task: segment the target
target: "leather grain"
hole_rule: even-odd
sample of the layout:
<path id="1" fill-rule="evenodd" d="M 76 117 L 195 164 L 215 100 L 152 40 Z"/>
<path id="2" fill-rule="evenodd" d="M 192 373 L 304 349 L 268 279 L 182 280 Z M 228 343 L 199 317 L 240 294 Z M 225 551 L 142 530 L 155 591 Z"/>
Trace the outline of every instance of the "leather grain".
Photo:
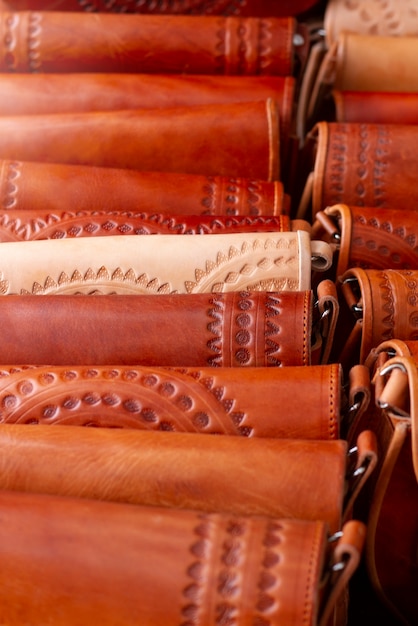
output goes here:
<path id="1" fill-rule="evenodd" d="M 317 149 L 315 161 L 312 200 L 314 214 L 327 206 L 342 203 L 352 206 L 389 208 L 408 207 L 417 203 L 417 187 L 415 183 L 417 165 L 418 143 L 418 126 L 391 124 L 330 123 L 320 122 L 313 131 L 313 135 L 317 137 Z"/>
<path id="2" fill-rule="evenodd" d="M 219 294 L 155 295 L 101 297 L 65 296 L 10 296 L 0 299 L 0 317 L 3 329 L 1 358 L 3 363 L 76 366 L 123 365 L 137 366 L 142 365 L 240 367 L 249 366 L 308 365 L 311 361 L 312 291 L 272 293 L 260 292 L 252 293 L 242 292 Z"/>
<path id="3" fill-rule="evenodd" d="M 84 211 L 127 211 L 169 215 L 258 215 L 262 216 L 279 215 L 288 211 L 287 203 L 282 183 L 252 179 L 160 172 L 143 172 L 135 170 L 36 162 L 28 162 L 4 160 L 0 162 L 0 206 L 3 211 L 15 210 L 39 212 L 46 216 L 50 212 L 65 212 L 69 217 Z"/>
<path id="4" fill-rule="evenodd" d="M 313 366 L 232 368 L 176 368 L 121 366 L 90 366 L 49 367 L 14 365 L 0 367 L 0 402 L 2 423 L 86 426 L 231 435 L 245 437 L 335 439 L 339 437 L 341 406 L 343 401 L 342 376 L 339 364 Z"/>
<path id="5" fill-rule="evenodd" d="M 11 626 L 20 626 L 23 622 L 42 626 L 50 620 L 57 626 L 72 626 L 76 623 L 129 626 L 150 623 L 160 626 L 190 622 L 191 615 L 198 626 L 216 622 L 217 616 L 232 615 L 240 622 L 261 619 L 271 624 L 290 620 L 296 626 L 317 622 L 320 580 L 327 556 L 327 531 L 325 523 L 247 517 L 164 509 L 18 493 L 1 493 L 0 509 L 3 522 L 1 556 L 2 562 L 0 596 L 4 618 Z"/>
<path id="6" fill-rule="evenodd" d="M 34 426 L 5 424 L 0 427 L 0 485 L 2 489 L 88 498 L 126 503 L 232 513 L 236 515 L 261 515 L 327 521 L 331 532 L 340 529 L 347 467 L 347 443 L 342 440 L 328 441 L 291 439 L 212 437 L 197 433 L 159 432 L 120 429 Z M 274 470 L 274 479 L 266 480 Z"/>
<path id="7" fill-rule="evenodd" d="M 405 92 L 361 91 L 349 91 L 335 90 L 333 94 L 336 112 L 336 122 L 343 122 L 370 123 L 381 124 L 418 124 L 418 93 Z"/>
<path id="8" fill-rule="evenodd" d="M 313 251 L 323 252 L 324 268 L 329 266 L 330 257 L 328 244 L 311 242 L 308 232 L 299 230 L 295 232 L 215 234 L 186 237 L 174 237 L 170 235 L 154 235 L 150 237 L 126 237 L 119 235 L 106 237 L 53 239 L 42 241 L 5 242 L 0 248 L 0 295 L 23 294 L 60 294 L 93 293 L 144 294 L 157 295 L 175 293 L 184 294 L 246 290 L 253 291 L 293 291 L 310 289 L 312 267 L 316 264 L 312 260 Z"/>
<path id="9" fill-rule="evenodd" d="M 124 168 L 146 171 L 176 172 L 205 175 L 256 178 L 267 180 L 280 179 L 280 143 L 277 105 L 273 100 L 255 102 L 137 110 L 10 116 L 0 117 L 0 159 L 49 162 Z"/>
<path id="10" fill-rule="evenodd" d="M 14 12 L 2 11 L 0 17 L 0 39 L 2 46 L 0 57 L 0 72 L 103 72 L 250 75 L 292 75 L 294 50 L 293 37 L 297 24 L 292 17 L 277 18 L 197 16 L 98 14 L 79 12 L 28 11 Z"/>

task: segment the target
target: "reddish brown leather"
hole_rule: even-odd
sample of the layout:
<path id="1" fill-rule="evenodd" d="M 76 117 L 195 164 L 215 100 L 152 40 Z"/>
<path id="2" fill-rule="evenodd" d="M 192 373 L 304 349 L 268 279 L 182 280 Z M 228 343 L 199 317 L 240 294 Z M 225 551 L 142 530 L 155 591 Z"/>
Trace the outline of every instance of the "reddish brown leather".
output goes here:
<path id="1" fill-rule="evenodd" d="M 289 16 L 304 12 L 313 6 L 318 0 L 190 0 L 174 1 L 163 3 L 156 3 L 149 0 L 138 2 L 131 0 L 114 0 L 110 3 L 102 0 L 5 0 L 3 4 L 8 8 L 15 10 L 74 11 L 128 13 L 155 14 L 178 14 L 250 16 Z"/>
<path id="2" fill-rule="evenodd" d="M 295 18 L 252 18 L 201 16 L 160 16 L 95 14 L 79 12 L 64 13 L 49 11 L 4 12 L 0 13 L 0 30 L 2 46 L 0 57 L 0 71 L 19 72 L 103 72 L 253 75 L 292 75 L 294 46 L 293 39 L 296 29 Z"/>
<path id="3" fill-rule="evenodd" d="M 339 364 L 268 368 L 177 368 L 113 366 L 21 367 L 15 365 L 0 367 L 0 402 L 2 423 L 87 426 L 149 430 L 178 431 L 256 437 L 323 439 L 335 439 L 339 436 L 342 396 L 342 379 Z"/>
<path id="4" fill-rule="evenodd" d="M 406 208 L 392 209 L 386 209 L 375 207 L 349 207 L 345 205 L 335 205 L 324 210 L 324 214 L 334 219 L 341 234 L 341 240 L 338 246 L 338 263 L 336 272 L 338 276 L 342 275 L 346 270 L 352 267 L 359 267 L 373 269 L 413 269 L 417 267 L 418 261 L 417 245 L 418 241 L 418 227 L 416 210 Z"/>
<path id="5" fill-rule="evenodd" d="M 335 105 L 337 122 L 388 124 L 418 124 L 418 93 L 402 93 L 375 91 L 341 91 L 334 90 L 333 95 Z"/>
<path id="6" fill-rule="evenodd" d="M 372 124 L 344 124 L 320 122 L 313 133 L 318 135 L 318 140 L 314 171 L 313 196 L 313 213 L 330 205 L 344 203 L 350 206 L 364 206 L 388 208 L 407 207 L 416 204 L 418 199 L 416 180 L 418 145 L 418 126 L 391 124 L 384 125 Z"/>
<path id="7" fill-rule="evenodd" d="M 84 73 L 68 74 L 1 74 L 0 79 L 0 115 L 67 113 L 89 111 L 96 111 L 171 107 L 253 101 L 255 97 L 260 100 L 271 98 L 278 102 L 281 132 L 283 140 L 290 134 L 293 115 L 295 80 L 292 76 L 231 76 L 122 74 L 100 73 L 96 74 Z"/>
<path id="8" fill-rule="evenodd" d="M 354 279 L 355 283 L 348 283 L 345 294 L 348 307 L 353 302 L 359 301 L 362 310 L 360 358 L 360 362 L 364 362 L 372 349 L 377 347 L 381 342 L 396 338 L 402 340 L 414 340 L 418 338 L 417 325 L 418 272 L 412 270 L 397 270 L 393 269 L 383 270 L 352 268 L 341 277 L 342 283 L 348 279 Z M 358 286 L 358 296 L 356 292 L 356 283 Z M 352 300 L 350 296 L 352 292 L 354 296 Z"/>
<path id="9" fill-rule="evenodd" d="M 0 159 L 37 161 L 125 168 L 146 171 L 157 171 L 277 180 L 280 176 L 278 109 L 275 102 L 269 100 L 249 103 L 221 104 L 133 111 L 77 113 L 0 117 Z"/>
<path id="10" fill-rule="evenodd" d="M 260 232 L 281 232 L 294 230 L 289 216 L 246 216 L 242 217 L 218 216 L 193 216 L 189 215 L 177 216 L 170 216 L 159 213 L 148 214 L 137 212 L 94 212 L 70 211 L 50 213 L 18 210 L 0 211 L 0 242 L 44 239 L 121 235 L 169 234 L 198 234 Z"/>
<path id="11" fill-rule="evenodd" d="M 326 521 L 332 533 L 340 528 L 347 467 L 347 443 L 342 440 L 329 441 L 294 439 L 212 437 L 201 434 L 156 432 L 122 429 L 33 426 L 8 424 L 0 426 L 0 487 L 5 490 L 27 491 L 147 505 L 232 513 L 236 515 L 261 515 Z"/>
<path id="12" fill-rule="evenodd" d="M 1 210 L 37 211 L 46 217 L 49 213 L 67 212 L 69 218 L 72 213 L 87 211 L 127 211 L 166 215 L 227 215 L 231 216 L 248 215 L 281 215 L 289 210 L 281 181 L 269 182 L 252 179 L 159 172 L 142 172 L 133 170 L 62 164 L 5 160 L 0 162 L 0 192 Z"/>
<path id="13" fill-rule="evenodd" d="M 3 336 L 1 359 L 3 363 L 58 365 L 116 365 L 217 366 L 253 366 L 308 365 L 310 361 L 310 349 L 312 314 L 312 292 L 255 293 L 235 292 L 220 294 L 210 294 L 118 296 L 9 296 L 0 298 L 0 318 L 7 331 Z"/>
<path id="14" fill-rule="evenodd" d="M 235 516 L 144 507 L 28 494 L 2 493 L 0 499 L 3 534 L 0 553 L 2 560 L 0 598 L 4 619 L 12 626 L 21 626 L 22 622 L 42 626 L 49 621 L 58 626 L 99 623 L 103 626 L 150 624 L 161 626 L 190 623 L 191 615 L 195 624 L 213 624 L 217 616 L 231 615 L 242 623 L 262 620 L 271 623 L 290 622 L 296 626 L 317 622 L 322 573 L 328 567 L 327 529 L 324 523 Z"/>

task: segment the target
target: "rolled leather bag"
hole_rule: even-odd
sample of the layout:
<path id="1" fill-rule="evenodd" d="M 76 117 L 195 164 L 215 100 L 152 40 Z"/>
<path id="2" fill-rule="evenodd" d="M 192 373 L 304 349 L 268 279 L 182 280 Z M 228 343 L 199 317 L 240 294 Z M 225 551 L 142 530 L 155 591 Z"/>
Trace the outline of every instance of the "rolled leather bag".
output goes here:
<path id="1" fill-rule="evenodd" d="M 264 180 L 161 172 L 143 172 L 134 170 L 50 163 L 3 160 L 0 164 L 0 207 L 4 211 L 38 212 L 46 222 L 50 223 L 49 211 L 65 213 L 69 216 L 84 211 L 127 211 L 166 215 L 222 215 L 237 216 L 258 215 L 262 216 L 281 215 L 289 211 L 288 197 L 284 193 L 283 184 L 278 181 L 268 182 Z M 6 217 L 3 224 L 11 224 Z"/>
<path id="2" fill-rule="evenodd" d="M 250 437 L 324 439 L 337 439 L 340 435 L 340 424 L 348 414 L 340 364 L 284 367 L 233 368 L 229 367 L 176 368 L 119 366 L 20 366 L 14 365 L 0 367 L 0 402 L 2 423 L 103 427 L 141 430 L 170 431 Z M 357 388 L 354 382 L 349 388 Z"/>
<path id="3" fill-rule="evenodd" d="M 418 523 L 417 509 L 418 487 L 418 417 L 417 394 L 418 384 L 417 361 L 417 340 L 405 342 L 390 340 L 381 344 L 370 354 L 368 362 L 373 378 L 377 409 L 374 430 L 386 431 L 386 439 L 381 446 L 383 461 L 371 501 L 368 528 L 366 559 L 370 579 L 375 590 L 385 605 L 402 624 L 415 624 L 418 619 L 418 608 L 414 596 L 418 581 L 416 528 Z"/>
<path id="4" fill-rule="evenodd" d="M 271 181 L 280 179 L 280 138 L 277 103 L 272 100 L 254 102 L 136 110 L 10 116 L 0 117 L 0 158 L 12 160 L 33 161 L 102 166 L 147 171 L 176 172 L 201 175 L 255 178 Z"/>
<path id="5" fill-rule="evenodd" d="M 329 530 L 324 522 L 237 516 L 136 506 L 29 494 L 1 493 L 0 509 L 5 528 L 0 553 L 3 564 L 0 589 L 3 616 L 11 626 L 19 626 L 24 621 L 39 626 L 51 621 L 57 626 L 71 626 L 75 623 L 132 626 L 149 623 L 159 626 L 192 622 L 198 626 L 217 624 L 219 616 L 233 616 L 237 623 L 262 620 L 272 624 L 290 622 L 295 626 L 326 626 L 359 563 L 364 544 L 365 525 L 352 520 L 344 526 L 342 536 L 335 545 L 329 543 Z"/>
<path id="6" fill-rule="evenodd" d="M 321 440 L 225 437 L 214 437 L 197 433 L 159 432 L 123 429 L 35 426 L 3 423 L 0 427 L 0 485 L 2 490 L 40 493 L 172 508 L 191 509 L 207 512 L 217 511 L 237 515 L 261 515 L 325 521 L 333 533 L 339 530 L 345 515 L 345 502 L 353 487 L 354 474 L 360 467 L 364 469 L 364 481 L 376 462 L 376 451 L 367 443 L 368 433 L 364 435 L 365 445 L 360 444 L 355 460 L 347 457 L 348 448 L 346 440 Z M 274 480 L 268 479 L 274 467 Z"/>
<path id="7" fill-rule="evenodd" d="M 417 312 L 418 274 L 416 270 L 398 270 L 392 269 L 382 270 L 351 268 L 340 277 L 342 303 L 341 312 L 338 322 L 345 328 L 345 341 L 340 360 L 344 363 L 356 359 L 363 364 L 371 350 L 377 347 L 381 342 L 393 339 L 409 341 L 417 339 Z M 338 327 L 335 336 L 339 336 Z"/>
<path id="8" fill-rule="evenodd" d="M 335 118 L 337 122 L 347 122 L 385 124 L 418 124 L 418 93 L 407 92 L 367 91 L 359 91 L 333 90 L 333 98 L 335 106 Z"/>
<path id="9" fill-rule="evenodd" d="M 396 209 L 386 209 L 374 207 L 349 207 L 344 204 L 336 204 L 316 213 L 316 220 L 312 230 L 315 239 L 322 238 L 334 247 L 337 259 L 334 264 L 336 277 L 341 276 L 348 268 L 359 267 L 367 269 L 415 269 L 418 264 L 417 244 L 418 238 L 417 211 L 400 208 Z"/>
<path id="10" fill-rule="evenodd" d="M 205 0 L 184 0 L 177 2 L 156 3 L 151 0 L 145 0 L 138 2 L 131 0 L 115 0 L 108 2 L 100 0 L 4 0 L 3 4 L 5 8 L 17 10 L 68 11 L 74 12 L 78 11 L 97 12 L 155 14 L 174 14 L 244 16 L 263 16 L 267 17 L 296 15 L 307 10 L 316 4 L 317 0 L 244 0 Z"/>
<path id="11" fill-rule="evenodd" d="M 288 215 L 274 216 L 248 216 L 238 217 L 221 215 L 217 216 L 191 215 L 170 216 L 159 213 L 128 212 L 124 211 L 113 212 L 91 211 L 38 212 L 34 210 L 8 210 L 0 213 L 0 242 L 99 236 L 164 234 L 162 235 L 191 234 L 199 234 L 267 232 L 278 232 L 295 231 L 303 224 L 303 220 L 290 220 Z"/>
<path id="12" fill-rule="evenodd" d="M 100 72 L 253 75 L 292 75 L 295 50 L 293 38 L 296 32 L 296 20 L 291 17 L 276 18 L 201 16 L 98 14 L 80 12 L 28 11 L 17 12 L 1 11 L 0 16 L 0 29 L 2 46 L 0 72 Z"/>
<path id="13" fill-rule="evenodd" d="M 313 332 L 313 295 L 311 291 L 298 292 L 234 292 L 222 294 L 151 295 L 115 295 L 107 297 L 45 295 L 41 298 L 30 296 L 10 296 L 0 299 L 0 317 L 3 327 L 9 329 L 3 338 L 1 357 L 3 363 L 76 366 L 121 365 L 137 366 L 141 365 L 234 367 L 253 366 L 307 365 L 311 363 Z"/>
<path id="14" fill-rule="evenodd" d="M 295 232 L 217 234 L 175 238 L 171 235 L 154 235 L 150 237 L 125 237 L 121 235 L 103 237 L 37 241 L 5 242 L 0 247 L 0 295 L 23 294 L 73 294 L 77 293 L 130 294 L 170 294 L 215 293 L 244 290 L 253 291 L 310 290 L 312 270 L 325 271 L 332 261 L 331 247 L 325 242 L 311 240 L 308 231 L 299 230 Z"/>
<path id="15" fill-rule="evenodd" d="M 328 0 L 324 16 L 324 28 L 327 45 L 331 46 L 334 41 L 338 39 L 339 35 L 345 31 L 355 33 L 382 37 L 387 36 L 397 36 L 401 37 L 418 35 L 418 14 L 414 3 L 409 0 L 386 0 L 382 3 L 375 0 L 364 0 L 360 2 L 341 0 Z"/>
<path id="16" fill-rule="evenodd" d="M 313 178 L 311 190 L 313 215 L 328 206 L 338 204 L 345 204 L 352 206 L 391 208 L 402 206 L 408 209 L 417 204 L 417 195 L 415 181 L 418 149 L 418 126 L 391 124 L 329 123 L 320 121 L 309 135 L 316 152 L 314 159 Z"/>

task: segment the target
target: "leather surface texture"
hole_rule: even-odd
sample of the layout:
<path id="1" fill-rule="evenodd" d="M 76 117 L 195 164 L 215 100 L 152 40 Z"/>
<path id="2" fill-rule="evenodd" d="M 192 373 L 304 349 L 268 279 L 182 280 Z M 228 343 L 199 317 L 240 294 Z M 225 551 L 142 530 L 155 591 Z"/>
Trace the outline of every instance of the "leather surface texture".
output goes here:
<path id="1" fill-rule="evenodd" d="M 126 294 L 215 293 L 244 290 L 253 291 L 310 290 L 313 251 L 323 252 L 324 268 L 328 267 L 331 257 L 328 244 L 324 243 L 317 247 L 311 240 L 308 232 L 299 230 L 295 232 L 217 234 L 186 237 L 174 237 L 170 235 L 154 235 L 150 237 L 130 237 L 118 236 L 14 242 L 4 243 L 0 249 L 1 295 L 22 294 L 41 294 L 111 293 Z"/>
<path id="2" fill-rule="evenodd" d="M 66 72 L 99 72 L 252 75 L 292 75 L 294 50 L 293 37 L 296 30 L 296 21 L 291 17 L 274 18 L 203 16 L 159 16 L 147 15 L 99 14 L 79 12 L 28 11 L 14 12 L 3 11 L 0 16 L 0 31 L 3 44 L 0 66 L 1 72 Z"/>
<path id="3" fill-rule="evenodd" d="M 68 216 L 84 211 L 127 211 L 169 215 L 259 215 L 263 216 L 280 215 L 286 212 L 286 200 L 282 183 L 278 181 L 268 182 L 263 180 L 234 177 L 198 175 L 163 172 L 145 172 L 127 169 L 51 163 L 4 160 L 0 162 L 0 201 L 2 210 L 37 211 L 46 216 L 48 212 L 67 212 Z"/>
<path id="4" fill-rule="evenodd" d="M 378 124 L 418 124 L 418 93 L 406 92 L 364 91 L 350 91 L 334 90 L 333 95 L 335 105 L 337 122 L 373 123 Z"/>
<path id="5" fill-rule="evenodd" d="M 212 367 L 273 367 L 283 365 L 307 365 L 311 363 L 311 346 L 313 294 L 310 290 L 291 292 L 232 292 L 221 294 L 163 294 L 158 297 L 151 295 L 114 295 L 110 297 L 72 295 L 16 296 L 0 298 L 0 316 L 7 331 L 3 338 L 1 357 L 3 364 L 21 364 L 81 366 L 100 365 L 148 365 Z"/>
<path id="6" fill-rule="evenodd" d="M 210 437 L 199 433 L 158 432 L 121 429 L 38 426 L 3 424 L 0 428 L 0 484 L 2 489 L 88 498 L 126 503 L 232 513 L 238 515 L 261 515 L 327 521 L 331 533 L 340 529 L 347 467 L 347 444 L 344 440 L 324 441 L 316 440 L 226 437 Z M 274 479 L 266 480 L 274 467 Z"/>
<path id="7" fill-rule="evenodd" d="M 35 367 L 13 365 L 0 367 L 0 387 L 1 423 L 82 426 L 231 435 L 245 437 L 336 439 L 339 435 L 343 394 L 341 369 L 338 364 L 312 366 L 237 368 L 179 368 L 112 366 Z"/>
<path id="8" fill-rule="evenodd" d="M 13 160 L 50 162 L 123 168 L 147 171 L 175 172 L 206 175 L 255 178 L 270 180 L 280 179 L 280 138 L 277 103 L 270 100 L 254 102 L 136 110 L 10 116 L 0 117 L 0 158 Z"/>
<path id="9" fill-rule="evenodd" d="M 326 526 L 322 521 L 283 520 L 136 506 L 86 500 L 17 493 L 0 493 L 0 507 L 5 536 L 1 549 L 2 567 L 0 596 L 4 618 L 12 626 L 21 626 L 23 620 L 36 626 L 43 626 L 49 619 L 57 626 L 72 626 L 76 623 L 129 626 L 150 623 L 160 626 L 190 622 L 191 615 L 198 626 L 214 623 L 220 615 L 232 615 L 239 625 L 260 619 L 270 624 L 290 621 L 296 626 L 317 623 L 320 579 L 329 558 Z"/>

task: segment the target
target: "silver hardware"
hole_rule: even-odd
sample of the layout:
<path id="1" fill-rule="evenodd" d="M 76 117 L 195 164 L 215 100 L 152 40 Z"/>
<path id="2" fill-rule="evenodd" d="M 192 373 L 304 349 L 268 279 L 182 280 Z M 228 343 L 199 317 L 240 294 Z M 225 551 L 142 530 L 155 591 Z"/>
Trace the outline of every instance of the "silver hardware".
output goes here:
<path id="1" fill-rule="evenodd" d="M 293 45 L 296 47 L 300 47 L 304 45 L 305 43 L 305 41 L 303 37 L 300 33 L 295 33 L 293 36 Z"/>

